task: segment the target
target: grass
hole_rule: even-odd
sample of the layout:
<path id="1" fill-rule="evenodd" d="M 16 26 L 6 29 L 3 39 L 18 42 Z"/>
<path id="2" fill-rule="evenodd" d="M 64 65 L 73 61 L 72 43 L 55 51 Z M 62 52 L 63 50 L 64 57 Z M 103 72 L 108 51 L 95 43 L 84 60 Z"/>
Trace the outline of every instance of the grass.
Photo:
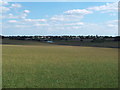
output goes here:
<path id="1" fill-rule="evenodd" d="M 2 53 L 3 59 L 3 88 L 117 88 L 118 86 L 118 50 L 114 48 L 103 48 L 87 47 L 67 46 L 51 46 L 43 45 L 39 46 L 31 45 L 3 45 L 3 55 Z"/>
<path id="2" fill-rule="evenodd" d="M 58 40 L 53 42 L 55 43 L 50 43 L 38 41 L 26 40 L 17 40 L 3 39 L 2 42 L 2 44 L 17 45 L 48 45 L 46 46 L 51 45 L 65 45 L 69 46 L 67 45 L 72 46 L 81 46 L 94 47 L 98 47 L 113 48 L 120 48 L 119 45 L 120 41 L 105 41 L 101 42 L 103 41 L 97 42 L 98 41 L 94 42 L 88 42 L 74 41 L 66 41 Z"/>
<path id="3" fill-rule="evenodd" d="M 15 45 L 38 45 L 36 46 L 41 45 L 48 45 L 46 46 L 50 45 L 52 44 L 46 43 L 42 43 L 39 41 L 34 41 L 30 40 L 32 41 L 28 40 L 13 40 L 7 39 L 3 39 L 2 42 L 2 44 Z"/>
<path id="4" fill-rule="evenodd" d="M 120 48 L 119 45 L 120 42 L 118 41 L 100 41 L 96 42 L 98 41 L 94 42 L 87 42 L 73 41 L 55 41 L 55 44 L 70 45 L 75 46 L 82 46 L 95 47 L 104 47 L 109 48 L 107 47 L 112 48 Z"/>

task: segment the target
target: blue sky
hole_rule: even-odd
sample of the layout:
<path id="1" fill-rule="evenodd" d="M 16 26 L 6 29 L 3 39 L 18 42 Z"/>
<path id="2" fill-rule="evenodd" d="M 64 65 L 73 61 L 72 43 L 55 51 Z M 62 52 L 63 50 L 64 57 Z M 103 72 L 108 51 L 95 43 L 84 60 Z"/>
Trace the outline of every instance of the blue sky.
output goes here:
<path id="1" fill-rule="evenodd" d="M 3 2 L 3 5 L 1 6 L 3 9 L 1 13 L 3 14 L 3 17 L 1 18 L 3 21 L 2 34 L 5 35 L 109 35 L 116 36 L 118 33 L 117 18 L 118 20 L 117 9 L 117 3 L 111 2 L 112 3 L 108 2 L 19 2 L 15 3 L 13 2 L 9 3 L 7 2 Z"/>

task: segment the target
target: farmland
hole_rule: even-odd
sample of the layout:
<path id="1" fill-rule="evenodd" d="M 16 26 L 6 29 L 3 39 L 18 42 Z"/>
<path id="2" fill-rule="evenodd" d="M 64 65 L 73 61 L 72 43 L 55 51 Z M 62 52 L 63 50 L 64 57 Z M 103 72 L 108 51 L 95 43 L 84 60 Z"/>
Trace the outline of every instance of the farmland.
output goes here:
<path id="1" fill-rule="evenodd" d="M 89 47 L 71 46 L 55 45 L 47 44 L 27 45 L 11 45 L 7 44 L 2 46 L 2 53 L 3 61 L 2 59 L 3 67 L 3 77 L 2 75 L 3 83 L 3 88 L 117 88 L 118 86 L 118 49 L 116 48 L 107 48 Z"/>

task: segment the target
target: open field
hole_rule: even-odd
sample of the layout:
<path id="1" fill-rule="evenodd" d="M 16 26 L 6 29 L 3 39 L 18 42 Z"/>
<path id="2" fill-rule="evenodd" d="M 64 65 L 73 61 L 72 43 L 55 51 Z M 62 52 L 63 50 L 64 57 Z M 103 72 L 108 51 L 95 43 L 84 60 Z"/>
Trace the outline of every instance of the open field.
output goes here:
<path id="1" fill-rule="evenodd" d="M 119 43 L 120 45 L 120 41 L 111 41 L 97 42 L 87 42 L 73 41 L 61 41 L 63 40 L 54 41 L 54 43 L 50 43 L 38 41 L 26 40 L 17 40 L 3 39 L 2 42 L 3 44 L 18 45 L 52 45 L 50 44 L 55 45 L 60 45 L 75 46 L 85 46 L 90 47 L 88 46 L 93 47 L 103 47 L 107 48 L 105 47 L 110 48 L 120 48 Z"/>
<path id="2" fill-rule="evenodd" d="M 88 46 L 93 47 L 99 47 L 112 48 L 120 48 L 119 43 L 120 45 L 120 41 L 108 41 L 98 42 L 100 41 L 96 42 L 87 42 L 73 41 L 56 41 L 55 43 L 59 45 L 63 45 L 76 46 L 86 46 L 90 47 Z"/>
<path id="3" fill-rule="evenodd" d="M 111 48 L 103 48 L 87 47 L 67 46 L 49 46 L 42 45 L 38 46 L 34 45 L 3 45 L 3 87 L 6 88 L 114 88 L 118 87 L 118 53 L 117 49 Z"/>
<path id="4" fill-rule="evenodd" d="M 27 40 L 29 41 L 25 40 L 13 40 L 7 39 L 3 39 L 2 42 L 2 44 L 15 45 L 44 45 L 42 46 L 46 45 L 44 46 L 48 45 L 47 46 L 51 44 L 46 43 L 42 43 L 39 41 L 31 41 Z"/>

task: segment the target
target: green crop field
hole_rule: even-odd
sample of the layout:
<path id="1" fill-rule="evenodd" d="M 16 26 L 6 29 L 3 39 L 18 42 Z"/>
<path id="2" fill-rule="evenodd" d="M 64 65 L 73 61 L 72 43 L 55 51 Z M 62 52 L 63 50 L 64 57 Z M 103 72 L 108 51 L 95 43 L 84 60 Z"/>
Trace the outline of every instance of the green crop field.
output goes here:
<path id="1" fill-rule="evenodd" d="M 107 48 L 87 47 L 73 46 L 47 45 L 41 44 L 43 45 L 3 45 L 2 51 L 2 55 L 3 61 L 2 59 L 3 67 L 3 73 L 2 77 L 3 81 L 3 88 L 117 88 L 118 86 L 118 49 L 116 48 Z"/>

